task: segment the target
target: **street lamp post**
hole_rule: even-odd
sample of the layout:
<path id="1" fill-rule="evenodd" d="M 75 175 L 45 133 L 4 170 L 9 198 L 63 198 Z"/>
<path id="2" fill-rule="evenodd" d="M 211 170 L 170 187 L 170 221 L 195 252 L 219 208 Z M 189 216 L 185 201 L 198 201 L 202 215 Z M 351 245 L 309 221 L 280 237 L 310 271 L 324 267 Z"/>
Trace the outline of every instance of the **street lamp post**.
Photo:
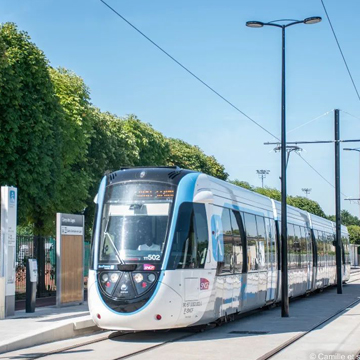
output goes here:
<path id="1" fill-rule="evenodd" d="M 258 21 L 250 21 L 246 22 L 246 26 L 255 28 L 259 28 L 265 26 L 274 26 L 282 29 L 282 85 L 281 108 L 281 233 L 282 255 L 282 278 L 281 276 L 282 284 L 282 317 L 289 317 L 288 277 L 287 250 L 287 217 L 286 198 L 287 194 L 286 179 L 286 119 L 285 96 L 285 31 L 287 27 L 298 24 L 314 24 L 321 21 L 321 17 L 310 17 L 303 20 L 283 19 L 272 21 L 266 23 Z"/>
<path id="2" fill-rule="evenodd" d="M 306 196 L 307 198 L 310 193 L 312 189 L 310 188 L 302 188 L 302 191 L 305 192 Z"/>
<path id="3" fill-rule="evenodd" d="M 360 148 L 345 148 L 342 150 L 349 151 L 355 151 L 359 152 L 359 201 L 360 199 Z M 359 211 L 360 209 L 360 201 L 359 203 Z M 360 215 L 360 212 L 359 213 Z"/>
<path id="4" fill-rule="evenodd" d="M 262 183 L 262 189 L 264 186 L 264 178 L 266 178 L 266 174 L 267 176 L 270 172 L 270 170 L 256 170 L 256 171 L 258 175 L 260 179 L 261 177 Z"/>

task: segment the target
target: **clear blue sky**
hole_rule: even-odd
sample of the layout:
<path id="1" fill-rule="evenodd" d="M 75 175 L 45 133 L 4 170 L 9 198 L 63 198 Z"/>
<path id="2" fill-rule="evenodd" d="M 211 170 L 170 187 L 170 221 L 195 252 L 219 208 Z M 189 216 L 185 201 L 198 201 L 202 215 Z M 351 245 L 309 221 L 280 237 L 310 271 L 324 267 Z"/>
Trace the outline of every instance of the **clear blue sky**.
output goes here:
<path id="1" fill-rule="evenodd" d="M 0 22 L 16 22 L 21 30 L 27 31 L 36 45 L 44 51 L 52 66 L 61 66 L 72 70 L 82 77 L 91 90 L 92 102 L 102 110 L 113 112 L 120 116 L 132 113 L 167 136 L 179 138 L 199 146 L 209 155 L 213 155 L 224 165 L 231 179 L 237 178 L 255 185 L 261 184 L 255 169 L 267 169 L 271 171 L 265 181 L 266 186 L 280 188 L 280 155 L 262 143 L 275 140 L 233 109 L 190 76 L 114 14 L 98 0 L 1 0 L 0 5 Z M 244 25 L 247 20 L 269 21 L 283 18 L 300 19 L 319 14 L 324 20 L 316 25 L 297 25 L 287 30 L 287 118 L 288 130 L 295 128 L 335 108 L 343 110 L 360 118 L 360 102 L 352 86 L 326 17 L 320 0 L 282 0 L 222 1 L 206 0 L 188 1 L 108 0 L 109 4 L 182 63 L 247 114 L 275 135 L 280 137 L 281 30 L 274 28 L 249 29 Z M 359 0 L 324 0 L 326 6 L 356 84 L 360 87 L 359 46 L 360 35 L 358 26 L 360 7 Z M 302 188 L 312 188 L 310 198 L 318 201 L 328 215 L 334 213 L 334 189 L 323 180 L 296 155 L 292 153 L 288 169 L 288 194 L 303 195 Z M 302 156 L 334 185 L 334 145 L 305 145 Z M 287 140 L 333 140 L 333 114 L 331 113 L 289 134 Z M 342 192 L 349 197 L 359 197 L 359 153 L 342 151 Z M 341 138 L 346 139 L 360 138 L 360 120 L 341 112 Z M 342 200 L 342 207 L 359 217 L 359 206 Z M 343 147 L 360 147 L 360 143 L 352 143 Z"/>

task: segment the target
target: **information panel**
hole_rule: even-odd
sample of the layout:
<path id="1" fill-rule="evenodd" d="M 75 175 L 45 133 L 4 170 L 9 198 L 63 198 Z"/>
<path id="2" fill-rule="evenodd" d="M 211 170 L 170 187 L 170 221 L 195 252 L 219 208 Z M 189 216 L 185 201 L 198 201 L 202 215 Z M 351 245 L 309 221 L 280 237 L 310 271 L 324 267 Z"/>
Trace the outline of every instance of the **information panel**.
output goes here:
<path id="1" fill-rule="evenodd" d="M 65 214 L 59 213 L 57 215 L 57 237 L 56 241 L 57 263 L 56 274 L 57 272 L 57 306 L 67 305 L 73 303 L 82 303 L 84 295 L 84 279 L 83 275 L 84 269 L 84 215 Z"/>
<path id="2" fill-rule="evenodd" d="M 15 284 L 16 268 L 15 264 L 16 258 L 16 237 L 17 215 L 17 187 L 1 186 L 1 230 L 0 253 L 0 279 L 1 277 L 0 285 L 3 289 L 0 289 L 0 297 L 5 296 L 5 301 L 0 299 L 0 316 L 2 312 L 5 317 L 14 315 L 15 311 Z M 1 304 L 5 307 L 1 309 Z"/>

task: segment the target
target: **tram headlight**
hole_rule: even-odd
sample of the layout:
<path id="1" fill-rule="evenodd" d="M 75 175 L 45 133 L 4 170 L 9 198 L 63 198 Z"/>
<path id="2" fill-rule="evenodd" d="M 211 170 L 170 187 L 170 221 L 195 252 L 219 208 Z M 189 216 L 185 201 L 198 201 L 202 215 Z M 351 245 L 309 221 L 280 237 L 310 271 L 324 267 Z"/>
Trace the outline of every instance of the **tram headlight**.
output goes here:
<path id="1" fill-rule="evenodd" d="M 109 279 L 109 277 L 107 273 L 103 273 L 105 274 L 102 274 L 101 279 L 104 283 L 108 281 Z"/>
<path id="2" fill-rule="evenodd" d="M 149 274 L 147 277 L 149 282 L 151 282 L 151 283 L 155 281 L 155 277 L 156 278 L 154 274 Z"/>
<path id="3" fill-rule="evenodd" d="M 119 277 L 120 276 L 116 273 L 112 273 L 110 277 L 110 281 L 113 283 L 116 283 Z"/>
<path id="4" fill-rule="evenodd" d="M 138 273 L 134 275 L 134 279 L 136 283 L 140 283 L 143 279 L 143 275 L 140 273 Z"/>

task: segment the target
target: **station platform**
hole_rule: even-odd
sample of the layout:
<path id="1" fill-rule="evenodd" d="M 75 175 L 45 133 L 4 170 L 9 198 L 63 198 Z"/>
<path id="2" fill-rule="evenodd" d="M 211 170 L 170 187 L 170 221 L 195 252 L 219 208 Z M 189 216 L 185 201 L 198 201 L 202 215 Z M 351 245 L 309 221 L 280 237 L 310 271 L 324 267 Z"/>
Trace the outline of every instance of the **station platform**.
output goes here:
<path id="1" fill-rule="evenodd" d="M 16 311 L 14 316 L 0 320 L 0 354 L 6 352 L 46 343 L 66 339 L 100 330 L 95 325 L 90 317 L 88 309 L 87 302 L 77 305 L 62 307 L 51 306 L 36 308 L 35 313 L 27 313 L 23 310 Z"/>

